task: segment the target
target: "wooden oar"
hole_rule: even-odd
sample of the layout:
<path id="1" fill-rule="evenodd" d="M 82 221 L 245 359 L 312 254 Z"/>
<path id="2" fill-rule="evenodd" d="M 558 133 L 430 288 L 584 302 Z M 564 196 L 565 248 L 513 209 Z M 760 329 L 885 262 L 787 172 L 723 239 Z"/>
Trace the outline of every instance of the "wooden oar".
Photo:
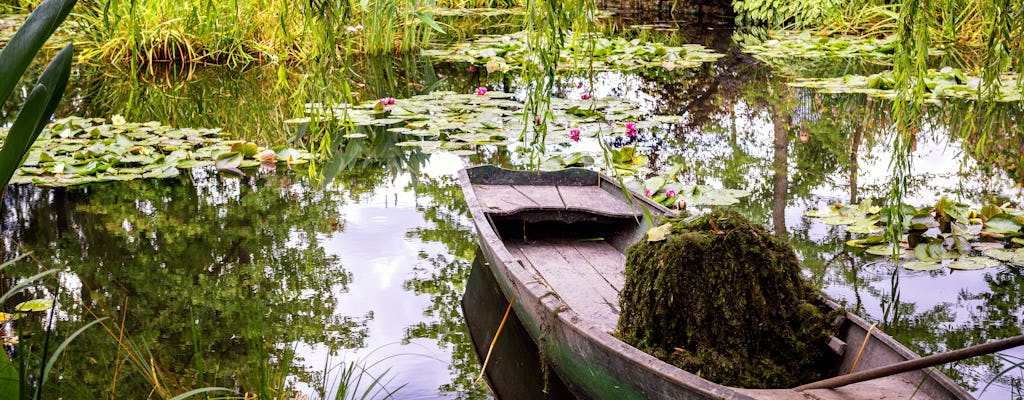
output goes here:
<path id="1" fill-rule="evenodd" d="M 834 377 L 796 387 L 794 390 L 801 391 L 816 389 L 834 388 L 864 381 L 888 376 L 970 358 L 1024 345 L 1024 335 L 1019 335 L 965 348 L 932 355 L 855 373 Z"/>

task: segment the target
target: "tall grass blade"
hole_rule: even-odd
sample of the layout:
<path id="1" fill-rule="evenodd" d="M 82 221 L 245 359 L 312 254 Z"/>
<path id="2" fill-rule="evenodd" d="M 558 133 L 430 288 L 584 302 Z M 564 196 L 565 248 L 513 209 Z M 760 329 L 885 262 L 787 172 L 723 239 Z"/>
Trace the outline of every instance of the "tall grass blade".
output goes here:
<path id="1" fill-rule="evenodd" d="M 221 387 L 209 387 L 205 388 L 196 389 L 177 395 L 169 400 L 183 400 L 199 394 L 207 393 L 217 391 L 224 391 L 234 393 L 234 391 L 230 389 Z"/>
<path id="2" fill-rule="evenodd" d="M 1003 376 L 1015 369 L 1024 369 L 1024 361 L 1020 361 L 1012 364 L 1008 367 L 998 373 L 989 380 L 979 393 L 979 395 L 985 393 L 990 386 Z"/>
<path id="3" fill-rule="evenodd" d="M 62 98 L 68 83 L 72 63 L 73 49 L 72 43 L 68 43 L 49 63 L 36 82 L 47 88 L 50 93 L 49 101 L 46 106 L 43 112 L 43 116 L 34 129 L 34 134 L 31 139 L 30 143 L 35 141 L 41 131 L 49 121 L 50 117 L 56 109 L 59 103 Z"/>
<path id="4" fill-rule="evenodd" d="M 78 329 L 63 341 L 54 351 L 50 357 L 45 367 L 40 381 L 38 382 L 39 388 L 36 393 L 36 399 L 40 399 L 41 388 L 46 381 L 55 364 L 67 346 L 78 336 L 86 330 L 106 319 L 107 318 L 102 318 L 93 321 Z"/>
<path id="5" fill-rule="evenodd" d="M 34 10 L 0 53 L 0 95 L 0 99 L 6 99 L 12 91 L 38 51 L 70 12 L 77 0 L 46 0 Z"/>
<path id="6" fill-rule="evenodd" d="M 9 290 L 2 296 L 0 296 L 0 304 L 2 304 L 11 296 L 19 292 L 29 286 L 33 285 L 36 281 L 41 279 L 44 277 L 57 272 L 57 270 L 55 269 L 45 271 L 41 272 L 23 281 Z"/>
<path id="7" fill-rule="evenodd" d="M 4 190 L 15 172 L 21 164 L 23 157 L 33 142 L 36 136 L 34 130 L 43 118 L 43 114 L 50 99 L 50 91 L 41 84 L 37 84 L 29 94 L 22 110 L 8 132 L 8 135 L 0 152 L 0 191 Z"/>
<path id="8" fill-rule="evenodd" d="M 4 270 L 4 269 L 22 259 L 28 256 L 28 254 L 27 253 L 18 256 L 11 260 L 4 262 L 0 265 L 0 271 Z M 1 302 L 0 302 L 1 305 L 3 303 Z"/>

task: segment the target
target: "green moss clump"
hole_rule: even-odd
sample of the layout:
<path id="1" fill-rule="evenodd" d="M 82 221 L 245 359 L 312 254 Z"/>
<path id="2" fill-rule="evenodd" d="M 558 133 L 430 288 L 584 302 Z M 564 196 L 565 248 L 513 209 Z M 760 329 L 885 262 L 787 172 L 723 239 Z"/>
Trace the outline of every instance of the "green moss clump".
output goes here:
<path id="1" fill-rule="evenodd" d="M 817 293 L 802 276 L 795 254 L 789 246 L 734 211 L 720 209 L 695 219 L 672 221 L 672 233 L 667 240 L 655 242 L 643 240 L 629 248 L 627 254 L 627 280 L 620 297 L 621 314 L 618 326 L 621 337 L 632 345 L 681 368 L 723 385 L 751 388 L 776 388 L 789 387 L 823 378 L 831 360 L 826 344 L 827 336 L 835 333 L 830 310 L 816 301 Z"/>

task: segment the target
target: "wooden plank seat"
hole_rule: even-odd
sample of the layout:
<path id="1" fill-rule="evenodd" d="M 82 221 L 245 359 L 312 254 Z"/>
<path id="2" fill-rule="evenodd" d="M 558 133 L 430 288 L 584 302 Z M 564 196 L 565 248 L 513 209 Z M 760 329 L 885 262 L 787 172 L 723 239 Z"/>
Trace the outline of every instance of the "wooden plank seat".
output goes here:
<path id="1" fill-rule="evenodd" d="M 633 218 L 642 216 L 642 209 L 638 206 L 625 203 L 599 186 L 547 185 L 494 185 L 478 184 L 472 186 L 480 203 L 488 214 L 497 215 L 510 215 L 526 211 L 581 211 L 611 217 Z"/>

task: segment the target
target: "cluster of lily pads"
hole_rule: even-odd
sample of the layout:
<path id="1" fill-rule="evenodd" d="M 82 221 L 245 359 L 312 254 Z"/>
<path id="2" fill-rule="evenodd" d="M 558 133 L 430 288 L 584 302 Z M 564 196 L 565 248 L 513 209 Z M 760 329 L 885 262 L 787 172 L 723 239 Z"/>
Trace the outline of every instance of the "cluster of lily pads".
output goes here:
<path id="1" fill-rule="evenodd" d="M 976 211 L 964 204 L 951 201 L 943 197 L 933 206 L 918 208 L 904 206 L 902 213 L 906 235 L 900 240 L 901 256 L 906 259 L 901 265 L 906 269 L 927 271 L 945 268 L 963 270 L 976 270 L 1005 264 L 1024 267 L 1024 211 L 1003 205 L 987 205 Z M 887 241 L 881 233 L 890 218 L 887 210 L 865 201 L 857 205 L 834 204 L 826 208 L 808 211 L 807 216 L 821 219 L 825 224 L 846 226 L 847 232 L 863 234 L 868 236 L 847 241 L 847 245 L 866 249 L 867 253 L 882 256 L 892 255 L 894 244 Z"/>
<path id="2" fill-rule="evenodd" d="M 694 68 L 705 62 L 711 62 L 722 56 L 700 45 L 690 44 L 679 46 L 670 46 L 654 42 L 644 42 L 639 39 L 611 38 L 598 37 L 586 38 L 568 35 L 560 55 L 559 68 L 567 69 L 582 61 L 595 70 L 633 70 L 643 68 L 663 68 L 669 70 Z M 471 41 L 461 42 L 443 49 L 426 49 L 421 54 L 450 62 L 462 62 L 484 66 L 488 72 L 505 72 L 520 68 L 531 56 L 523 33 L 507 35 L 489 35 L 479 37 Z"/>
<path id="3" fill-rule="evenodd" d="M 627 182 L 627 186 L 640 193 L 669 208 L 684 208 L 689 205 L 720 206 L 730 205 L 738 203 L 742 197 L 749 196 L 749 192 L 739 189 L 717 188 L 707 185 L 695 185 L 683 184 L 678 180 L 678 176 L 683 166 L 679 164 L 671 168 L 663 174 L 651 177 L 641 182 L 637 181 Z"/>
<path id="4" fill-rule="evenodd" d="M 896 46 L 895 36 L 891 36 L 879 39 L 872 37 L 845 36 L 820 36 L 807 31 L 791 32 L 774 32 L 771 39 L 755 44 L 748 44 L 743 46 L 743 51 L 754 55 L 760 58 L 766 57 L 773 58 L 833 58 L 867 57 L 876 58 L 889 57 L 894 53 Z"/>
<path id="5" fill-rule="evenodd" d="M 225 170 L 261 166 L 273 167 L 278 163 L 304 164 L 313 158 L 310 153 L 281 146 L 272 149 L 264 148 L 250 142 L 227 140 L 219 129 L 169 128 L 156 122 L 130 123 L 115 115 L 110 124 L 100 117 L 90 119 L 71 117 L 56 121 L 43 131 L 31 149 L 22 166 L 12 179 L 10 183 L 32 183 L 42 186 L 70 186 L 91 183 L 177 176 L 180 169 L 196 167 L 212 166 Z M 6 130 L 0 130 L 0 136 L 6 136 Z"/>
<path id="6" fill-rule="evenodd" d="M 848 75 L 836 78 L 814 79 L 798 79 L 788 84 L 791 86 L 817 89 L 824 93 L 862 93 L 874 97 L 891 99 L 896 96 L 896 81 L 892 71 L 884 71 L 879 73 L 866 76 L 858 75 Z M 978 98 L 982 81 L 980 77 L 967 75 L 957 68 L 946 67 L 939 70 L 930 69 L 924 79 L 927 89 L 926 100 L 936 102 L 943 98 Z M 1019 84 L 1020 78 L 1015 74 L 1005 74 L 1000 76 L 995 87 L 996 92 L 990 95 L 993 100 L 1001 102 L 1014 102 L 1021 101 L 1024 90 Z"/>
<path id="7" fill-rule="evenodd" d="M 513 94 L 479 88 L 473 93 L 463 94 L 447 91 L 439 91 L 403 99 L 387 98 L 353 105 L 347 104 L 331 105 L 307 104 L 308 117 L 287 121 L 295 124 L 308 123 L 314 119 L 340 121 L 356 127 L 348 137 L 365 137 L 367 128 L 379 127 L 391 133 L 409 138 L 398 143 L 399 146 L 418 147 L 428 153 L 443 151 L 460 154 L 478 145 L 508 145 L 519 141 L 523 134 L 532 135 L 545 123 L 547 133 L 544 139 L 550 144 L 571 142 L 581 134 L 591 137 L 601 131 L 627 134 L 626 120 L 640 119 L 642 112 L 628 100 L 611 97 L 576 99 L 551 98 L 550 111 L 544 119 L 528 121 L 524 118 L 525 103 L 515 99 Z M 645 126 L 656 123 L 652 118 L 652 122 L 636 122 L 633 126 Z"/>

